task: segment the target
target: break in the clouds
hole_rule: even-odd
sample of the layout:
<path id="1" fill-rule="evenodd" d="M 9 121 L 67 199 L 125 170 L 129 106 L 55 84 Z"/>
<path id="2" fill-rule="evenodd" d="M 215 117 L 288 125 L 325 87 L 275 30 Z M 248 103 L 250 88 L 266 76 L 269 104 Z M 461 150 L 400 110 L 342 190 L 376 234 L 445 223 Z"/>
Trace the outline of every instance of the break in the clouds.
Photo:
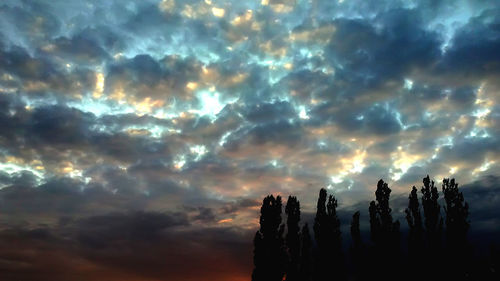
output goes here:
<path id="1" fill-rule="evenodd" d="M 137 224 L 153 233 L 165 231 L 170 244 L 178 236 L 193 252 L 202 251 L 186 239 L 205 228 L 215 237 L 234 232 L 243 235 L 257 226 L 258 199 L 269 193 L 294 194 L 300 197 L 306 212 L 312 210 L 318 189 L 325 186 L 338 195 L 342 207 L 353 206 L 370 198 L 379 177 L 389 182 L 395 194 L 406 194 L 412 185 L 418 185 L 427 173 L 437 180 L 454 176 L 463 185 L 499 175 L 500 160 L 500 8 L 497 1 L 345 1 L 295 0 L 230 1 L 207 0 L 117 1 L 6 1 L 0 6 L 0 220 L 3 228 L 19 227 L 28 229 L 45 226 L 51 233 L 25 233 L 27 240 L 75 235 L 80 248 L 69 251 L 85 260 L 71 266 L 95 269 L 89 260 L 99 260 L 93 250 L 101 244 L 101 231 L 112 238 L 125 228 Z M 111 276 L 127 265 L 105 256 L 106 271 Z M 58 247 L 54 259 L 63 259 L 68 252 Z M 217 276 L 217 280 L 239 280 L 237 275 Z M 139 229 L 130 239 L 143 238 Z M 221 256 L 234 254 L 220 250 Z M 190 233 L 181 239 L 179 232 Z"/>

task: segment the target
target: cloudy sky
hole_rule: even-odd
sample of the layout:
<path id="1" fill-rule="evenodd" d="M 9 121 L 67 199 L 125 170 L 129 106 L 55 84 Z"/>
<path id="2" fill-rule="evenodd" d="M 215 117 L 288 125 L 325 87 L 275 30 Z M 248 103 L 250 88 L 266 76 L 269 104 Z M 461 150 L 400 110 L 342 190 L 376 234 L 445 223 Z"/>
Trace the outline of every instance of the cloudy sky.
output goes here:
<path id="1" fill-rule="evenodd" d="M 251 269 L 251 241 L 258 224 L 259 200 L 268 193 L 299 196 L 304 212 L 313 212 L 319 188 L 326 187 L 339 198 L 340 209 L 352 209 L 372 198 L 378 178 L 388 181 L 394 196 L 404 198 L 414 184 L 418 186 L 427 173 L 438 182 L 445 177 L 454 177 L 462 185 L 491 196 L 471 197 L 482 206 L 494 207 L 499 195 L 491 190 L 500 173 L 500 9 L 498 1 L 464 1 L 268 0 L 236 1 L 213 0 L 113 1 L 31 1 L 2 0 L 0 6 L 0 270 L 14 279 L 33 280 L 113 280 L 199 280 L 201 274 L 209 280 L 249 280 Z M 498 227 L 498 220 L 486 218 L 481 227 Z M 499 211 L 485 210 L 483 216 Z"/>

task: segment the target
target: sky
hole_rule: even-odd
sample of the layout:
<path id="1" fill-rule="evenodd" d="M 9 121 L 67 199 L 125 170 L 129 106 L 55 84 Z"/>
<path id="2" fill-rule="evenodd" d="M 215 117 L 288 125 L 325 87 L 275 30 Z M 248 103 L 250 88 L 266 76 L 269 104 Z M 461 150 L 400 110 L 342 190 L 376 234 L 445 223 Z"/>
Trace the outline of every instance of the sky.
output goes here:
<path id="1" fill-rule="evenodd" d="M 132 280 L 136 281 L 181 280 L 249 280 L 252 266 L 252 236 L 258 228 L 258 214 L 262 198 L 269 194 L 298 195 L 304 214 L 313 214 L 319 188 L 325 188 L 337 197 L 347 223 L 352 210 L 361 209 L 365 214 L 379 179 L 387 181 L 400 205 L 393 212 L 402 215 L 411 186 L 419 187 L 427 174 L 439 184 L 443 178 L 454 177 L 469 195 L 477 228 L 487 232 L 499 228 L 500 200 L 496 188 L 500 173 L 500 6 L 498 1 L 425 1 L 287 0 L 231 1 L 205 0 L 25 1 L 3 0 L 0 4 L 0 269 L 8 278 L 27 280 Z"/>

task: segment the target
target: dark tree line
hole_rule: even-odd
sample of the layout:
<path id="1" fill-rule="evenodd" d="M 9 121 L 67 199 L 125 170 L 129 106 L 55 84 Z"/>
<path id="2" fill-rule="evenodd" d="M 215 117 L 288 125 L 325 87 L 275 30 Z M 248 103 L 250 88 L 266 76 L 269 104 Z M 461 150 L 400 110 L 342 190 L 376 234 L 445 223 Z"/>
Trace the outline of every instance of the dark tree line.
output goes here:
<path id="1" fill-rule="evenodd" d="M 270 280 L 283 280 L 286 271 L 287 255 L 283 238 L 285 226 L 281 224 L 282 220 L 281 216 L 282 210 L 281 196 L 274 197 L 271 195 L 265 198 L 261 208 L 260 225 L 260 229 L 256 234 L 254 240 L 254 262 L 255 268 L 252 274 L 252 280 Z"/>
<path id="2" fill-rule="evenodd" d="M 352 240 L 348 255 L 343 254 L 342 247 L 341 225 L 337 213 L 337 199 L 332 195 L 328 195 L 325 189 L 320 189 L 313 229 L 314 235 L 312 240 L 307 222 L 300 227 L 301 214 L 299 202 L 295 196 L 289 196 L 285 207 L 286 223 L 282 223 L 282 206 L 281 197 L 266 196 L 261 207 L 260 228 L 254 238 L 254 269 L 252 275 L 252 281 L 283 281 L 376 280 L 494 280 L 498 278 L 497 264 L 492 258 L 482 263 L 472 260 L 473 252 L 467 241 L 467 235 L 470 225 L 468 218 L 469 208 L 454 179 L 444 179 L 442 184 L 443 204 L 443 217 L 439 200 L 439 192 L 433 181 L 428 176 L 423 179 L 423 185 L 420 190 L 420 201 L 418 190 L 414 185 L 408 197 L 408 206 L 405 211 L 408 228 L 408 251 L 404 256 L 401 249 L 400 228 L 399 221 L 393 219 L 389 202 L 391 190 L 383 180 L 379 180 L 375 193 L 375 200 L 369 203 L 370 242 L 363 241 L 360 228 L 360 211 L 355 212 L 351 220 L 350 232 Z M 348 272 L 347 262 L 352 265 L 352 270 Z"/>

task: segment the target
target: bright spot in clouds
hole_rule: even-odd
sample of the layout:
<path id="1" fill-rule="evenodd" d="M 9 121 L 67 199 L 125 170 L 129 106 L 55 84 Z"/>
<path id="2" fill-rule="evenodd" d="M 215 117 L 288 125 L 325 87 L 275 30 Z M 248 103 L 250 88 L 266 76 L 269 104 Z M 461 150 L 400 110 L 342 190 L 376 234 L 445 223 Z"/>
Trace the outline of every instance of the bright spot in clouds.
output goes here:
<path id="1" fill-rule="evenodd" d="M 213 7 L 212 10 L 213 15 L 217 17 L 224 17 L 225 13 L 225 10 L 222 8 Z"/>
<path id="2" fill-rule="evenodd" d="M 182 169 L 186 162 L 185 156 L 183 155 L 176 157 L 176 160 L 174 160 L 174 165 L 175 169 L 180 170 Z"/>
<path id="3" fill-rule="evenodd" d="M 308 117 L 305 106 L 300 106 L 299 109 L 300 110 L 299 113 L 299 117 L 302 119 L 309 119 L 309 115 Z"/>
<path id="4" fill-rule="evenodd" d="M 103 93 L 104 89 L 104 77 L 103 73 L 97 72 L 95 78 L 96 80 L 95 89 L 93 93 L 93 97 L 96 98 L 100 98 Z"/>
<path id="5" fill-rule="evenodd" d="M 190 148 L 191 153 L 195 155 L 195 161 L 196 161 L 200 160 L 203 155 L 207 153 L 207 150 L 205 146 L 203 145 L 195 145 Z"/>

